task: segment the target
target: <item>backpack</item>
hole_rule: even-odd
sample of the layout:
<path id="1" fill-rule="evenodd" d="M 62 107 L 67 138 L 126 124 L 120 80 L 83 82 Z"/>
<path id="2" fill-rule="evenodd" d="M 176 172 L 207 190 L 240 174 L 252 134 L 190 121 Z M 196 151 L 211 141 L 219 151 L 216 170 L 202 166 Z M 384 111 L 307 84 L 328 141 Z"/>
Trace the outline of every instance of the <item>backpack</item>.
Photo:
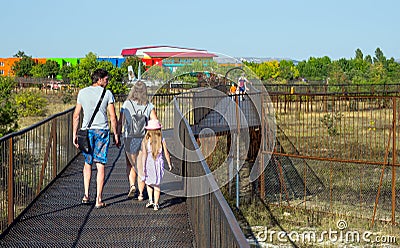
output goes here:
<path id="1" fill-rule="evenodd" d="M 147 124 L 148 119 L 146 115 L 145 114 L 148 104 L 146 104 L 145 110 L 141 111 L 142 110 L 136 111 L 134 106 L 131 101 L 130 101 L 133 108 L 134 112 L 131 116 L 131 120 L 130 127 L 128 134 L 129 137 L 137 138 L 141 138 L 144 137 L 146 132 L 145 127 Z"/>

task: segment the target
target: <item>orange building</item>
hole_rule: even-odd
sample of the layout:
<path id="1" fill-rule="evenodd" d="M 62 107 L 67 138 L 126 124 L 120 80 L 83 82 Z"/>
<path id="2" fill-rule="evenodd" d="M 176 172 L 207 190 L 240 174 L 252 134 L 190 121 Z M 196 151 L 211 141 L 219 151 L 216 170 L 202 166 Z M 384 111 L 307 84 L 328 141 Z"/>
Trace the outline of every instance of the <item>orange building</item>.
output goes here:
<path id="1" fill-rule="evenodd" d="M 0 58 L 0 76 L 13 76 L 12 67 L 15 62 L 20 60 L 20 58 Z"/>
<path id="2" fill-rule="evenodd" d="M 16 61 L 18 61 L 22 59 L 20 58 L 16 58 L 12 57 L 14 58 L 0 58 L 0 76 L 14 76 L 13 74 L 12 67 Z M 45 64 L 47 59 L 45 58 L 32 58 L 36 64 Z"/>

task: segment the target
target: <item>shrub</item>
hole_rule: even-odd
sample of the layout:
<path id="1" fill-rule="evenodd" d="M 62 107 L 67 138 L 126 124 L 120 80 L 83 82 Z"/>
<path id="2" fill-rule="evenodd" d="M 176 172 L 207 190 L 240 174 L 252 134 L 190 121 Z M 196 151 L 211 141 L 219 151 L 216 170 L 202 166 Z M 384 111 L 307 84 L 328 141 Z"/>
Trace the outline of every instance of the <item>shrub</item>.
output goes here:
<path id="1" fill-rule="evenodd" d="M 11 78 L 7 77 L 0 77 L 0 138 L 6 134 L 14 132 L 18 129 L 18 114 L 17 109 L 15 105 L 14 100 L 11 96 L 12 94 L 12 90 L 16 83 Z"/>
<path id="2" fill-rule="evenodd" d="M 72 90 L 67 90 L 69 91 L 64 92 L 62 96 L 62 101 L 64 104 L 68 104 L 72 102 L 73 99 Z"/>
<path id="3" fill-rule="evenodd" d="M 47 99 L 40 95 L 39 93 L 27 91 L 26 91 L 19 93 L 15 96 L 15 100 L 17 105 L 18 111 L 19 114 L 24 117 L 29 116 L 44 116 L 46 115 L 47 107 L 46 109 L 47 103 Z"/>

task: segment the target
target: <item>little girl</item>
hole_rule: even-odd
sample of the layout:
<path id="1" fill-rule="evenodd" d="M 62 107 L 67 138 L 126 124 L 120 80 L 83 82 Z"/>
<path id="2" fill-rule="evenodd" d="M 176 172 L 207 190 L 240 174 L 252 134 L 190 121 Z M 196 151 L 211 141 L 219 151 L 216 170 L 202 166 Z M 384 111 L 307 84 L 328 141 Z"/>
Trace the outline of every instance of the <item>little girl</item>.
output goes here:
<path id="1" fill-rule="evenodd" d="M 169 153 L 167 149 L 165 140 L 162 136 L 161 129 L 161 125 L 157 119 L 153 119 L 148 121 L 148 125 L 144 127 L 147 131 L 142 143 L 144 176 L 144 181 L 147 187 L 148 197 L 149 195 L 149 201 L 146 205 L 147 208 L 151 207 L 155 210 L 159 210 L 160 186 L 161 182 L 164 175 L 164 168 L 163 151 L 167 162 L 169 166 L 169 170 L 172 170 L 171 162 Z M 153 191 L 154 193 L 154 202 L 153 199 Z"/>

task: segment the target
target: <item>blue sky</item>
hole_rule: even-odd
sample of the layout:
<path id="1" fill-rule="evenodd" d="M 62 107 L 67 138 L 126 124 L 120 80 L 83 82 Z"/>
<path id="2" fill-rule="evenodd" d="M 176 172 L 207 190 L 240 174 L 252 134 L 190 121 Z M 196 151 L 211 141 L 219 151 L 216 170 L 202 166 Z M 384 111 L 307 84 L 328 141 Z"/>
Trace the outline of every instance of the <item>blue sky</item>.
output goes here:
<path id="1" fill-rule="evenodd" d="M 83 57 L 91 51 L 100 56 L 119 56 L 122 49 L 150 45 L 166 45 L 202 49 L 234 57 L 260 57 L 287 58 L 299 60 L 306 60 L 310 57 L 328 56 L 332 59 L 354 58 L 356 49 L 360 48 L 364 55 L 374 55 L 377 46 L 381 49 L 386 57 L 400 59 L 400 1 L 396 0 L 250 0 L 243 1 L 207 0 L 198 1 L 178 0 L 143 1 L 123 0 L 106 1 L 102 0 L 79 0 L 58 1 L 50 0 L 22 1 L 1 0 L 1 20 L 0 57 L 11 57 L 20 50 L 33 57 Z"/>

